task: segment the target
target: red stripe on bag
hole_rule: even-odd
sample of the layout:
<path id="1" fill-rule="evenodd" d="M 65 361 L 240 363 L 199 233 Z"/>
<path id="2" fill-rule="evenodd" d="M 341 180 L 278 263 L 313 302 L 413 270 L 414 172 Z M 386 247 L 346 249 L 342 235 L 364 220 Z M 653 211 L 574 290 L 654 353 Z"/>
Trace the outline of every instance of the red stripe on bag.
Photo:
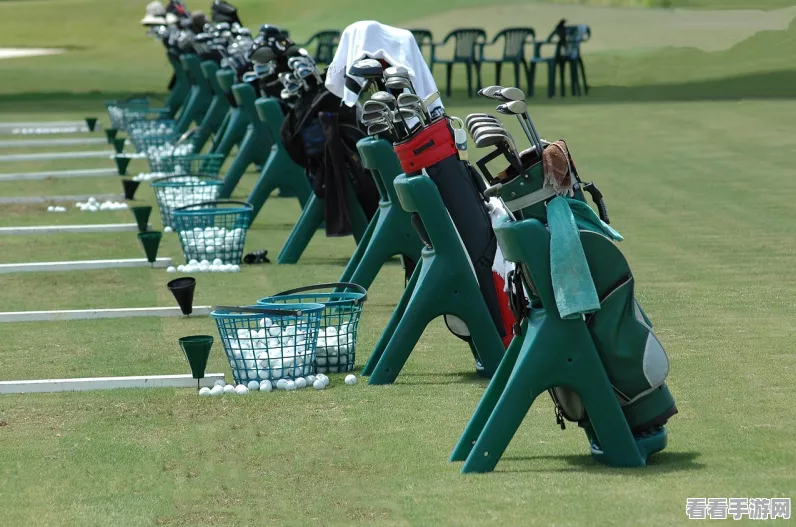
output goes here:
<path id="1" fill-rule="evenodd" d="M 417 135 L 406 142 L 395 144 L 394 149 L 404 173 L 414 173 L 437 163 L 453 155 L 457 154 L 457 150 L 452 132 L 445 117 L 428 126 Z"/>

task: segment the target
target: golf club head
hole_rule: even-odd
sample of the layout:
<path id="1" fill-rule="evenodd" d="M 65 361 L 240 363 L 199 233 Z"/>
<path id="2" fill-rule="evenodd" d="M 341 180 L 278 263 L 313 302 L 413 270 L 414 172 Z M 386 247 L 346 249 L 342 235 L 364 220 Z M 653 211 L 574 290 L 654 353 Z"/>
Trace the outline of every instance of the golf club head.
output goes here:
<path id="1" fill-rule="evenodd" d="M 385 85 L 388 89 L 395 90 L 411 89 L 412 85 L 408 78 L 396 76 L 385 77 Z"/>
<path id="2" fill-rule="evenodd" d="M 376 102 L 380 102 L 388 106 L 391 110 L 395 108 L 396 104 L 396 98 L 391 94 L 385 91 L 380 91 L 375 93 L 371 96 L 370 100 Z"/>
<path id="3" fill-rule="evenodd" d="M 508 140 L 506 136 L 502 134 L 491 134 L 485 133 L 477 136 L 474 140 L 477 148 L 484 148 L 498 145 L 502 143 L 509 144 Z"/>
<path id="4" fill-rule="evenodd" d="M 369 100 L 364 103 L 362 107 L 363 113 L 376 112 L 384 112 L 392 110 L 388 105 L 379 101 Z"/>
<path id="5" fill-rule="evenodd" d="M 353 63 L 348 72 L 349 75 L 366 79 L 382 78 L 384 70 L 380 62 L 375 59 L 362 59 Z"/>
<path id="6" fill-rule="evenodd" d="M 401 77 L 409 79 L 410 75 L 406 67 L 400 66 L 392 66 L 384 70 L 385 77 Z"/>
<path id="7" fill-rule="evenodd" d="M 504 88 L 503 86 L 492 85 L 481 89 L 477 93 L 478 95 L 483 97 L 490 98 L 494 98 L 494 95 Z"/>
<path id="8" fill-rule="evenodd" d="M 367 131 L 368 135 L 377 135 L 382 133 L 389 132 L 391 129 L 390 125 L 386 123 L 376 123 L 368 126 Z"/>
<path id="9" fill-rule="evenodd" d="M 384 112 L 374 111 L 369 111 L 371 112 L 366 112 L 361 115 L 360 120 L 363 124 L 371 124 L 377 121 L 386 119 L 386 115 Z"/>
<path id="10" fill-rule="evenodd" d="M 257 73 L 252 71 L 251 72 L 247 72 L 243 74 L 241 80 L 245 83 L 250 83 L 256 81 L 259 77 Z"/>
<path id="11" fill-rule="evenodd" d="M 423 106 L 423 99 L 416 94 L 406 93 L 401 93 L 397 98 L 397 103 L 399 107 L 408 106 Z"/>
<path id="12" fill-rule="evenodd" d="M 490 114 L 484 113 L 470 113 L 465 119 L 465 124 L 466 124 L 471 120 L 475 118 L 482 118 L 484 117 L 498 119 Z"/>

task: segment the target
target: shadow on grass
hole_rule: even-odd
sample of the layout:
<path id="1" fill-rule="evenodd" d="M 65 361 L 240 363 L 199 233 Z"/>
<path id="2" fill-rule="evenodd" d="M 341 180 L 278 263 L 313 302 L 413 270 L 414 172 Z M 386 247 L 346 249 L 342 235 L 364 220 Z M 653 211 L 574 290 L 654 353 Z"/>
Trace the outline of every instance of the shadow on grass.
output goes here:
<path id="1" fill-rule="evenodd" d="M 638 477 L 648 476 L 652 472 L 658 474 L 663 473 L 699 470 L 706 468 L 705 464 L 695 461 L 701 454 L 697 452 L 669 452 L 663 451 L 650 456 L 647 467 L 626 468 L 610 467 L 596 461 L 588 454 L 578 455 L 515 456 L 502 456 L 498 472 L 511 473 L 536 472 L 578 472 L 582 471 L 599 474 Z M 541 468 L 530 466 L 533 462 L 542 460 L 565 461 L 570 467 L 556 468 Z"/>
<path id="2" fill-rule="evenodd" d="M 557 105 L 653 102 L 720 101 L 750 99 L 796 99 L 796 69 L 789 71 L 781 71 L 761 73 L 678 84 L 658 84 L 626 87 L 614 86 L 592 86 L 588 96 L 572 97 L 568 87 L 566 96 L 562 98 L 558 89 L 554 98 L 548 99 L 545 85 L 537 85 L 534 97 L 528 99 L 535 104 L 544 104 Z M 446 98 L 446 102 L 462 105 L 485 101 L 480 97 L 468 98 L 464 89 L 453 90 L 453 97 Z M 489 78 L 484 78 L 485 85 L 489 82 Z"/>
<path id="3" fill-rule="evenodd" d="M 481 382 L 486 386 L 490 380 L 478 374 L 474 371 L 467 371 L 440 373 L 404 373 L 402 372 L 397 383 L 409 385 L 431 385 L 444 386 L 456 384 L 471 384 L 475 382 Z"/>

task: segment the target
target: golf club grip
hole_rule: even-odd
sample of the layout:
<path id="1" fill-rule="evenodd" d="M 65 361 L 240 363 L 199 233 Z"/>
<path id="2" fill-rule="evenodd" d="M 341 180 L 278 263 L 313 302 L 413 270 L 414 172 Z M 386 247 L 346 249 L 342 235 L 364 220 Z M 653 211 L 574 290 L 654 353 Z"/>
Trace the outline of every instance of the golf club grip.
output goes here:
<path id="1" fill-rule="evenodd" d="M 354 289 L 363 294 L 362 298 L 357 300 L 357 302 L 364 302 L 367 298 L 367 290 L 362 286 L 358 284 L 350 282 L 334 282 L 332 283 L 324 283 L 296 288 L 278 293 L 272 296 L 276 297 L 315 290 L 318 289 L 335 288 L 349 288 Z"/>
<path id="2" fill-rule="evenodd" d="M 600 219 L 607 224 L 610 224 L 610 220 L 608 216 L 607 210 L 604 199 L 601 197 L 595 200 L 595 202 L 598 208 L 599 214 Z"/>
<path id="3" fill-rule="evenodd" d="M 303 312 L 300 310 L 287 310 L 251 307 L 229 306 L 214 306 L 211 311 L 225 311 L 241 313 L 257 314 L 283 316 L 301 316 Z"/>

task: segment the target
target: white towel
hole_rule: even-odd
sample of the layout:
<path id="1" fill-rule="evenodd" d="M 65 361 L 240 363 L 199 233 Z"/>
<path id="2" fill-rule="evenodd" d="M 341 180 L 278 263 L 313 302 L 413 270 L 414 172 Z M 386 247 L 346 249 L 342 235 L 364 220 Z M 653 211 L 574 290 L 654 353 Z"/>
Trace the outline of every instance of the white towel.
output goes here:
<path id="1" fill-rule="evenodd" d="M 364 58 L 381 59 L 396 67 L 401 66 L 408 70 L 415 90 L 419 96 L 424 98 L 438 90 L 433 77 L 411 32 L 372 21 L 359 21 L 348 26 L 343 32 L 334 57 L 329 67 L 325 83 L 328 90 L 342 99 L 345 104 L 350 107 L 356 104 L 358 95 L 345 88 L 345 83 L 347 72 L 353 63 Z M 429 109 L 442 108 L 442 101 L 438 99 Z M 364 81 L 358 78 L 353 78 L 361 85 Z"/>

